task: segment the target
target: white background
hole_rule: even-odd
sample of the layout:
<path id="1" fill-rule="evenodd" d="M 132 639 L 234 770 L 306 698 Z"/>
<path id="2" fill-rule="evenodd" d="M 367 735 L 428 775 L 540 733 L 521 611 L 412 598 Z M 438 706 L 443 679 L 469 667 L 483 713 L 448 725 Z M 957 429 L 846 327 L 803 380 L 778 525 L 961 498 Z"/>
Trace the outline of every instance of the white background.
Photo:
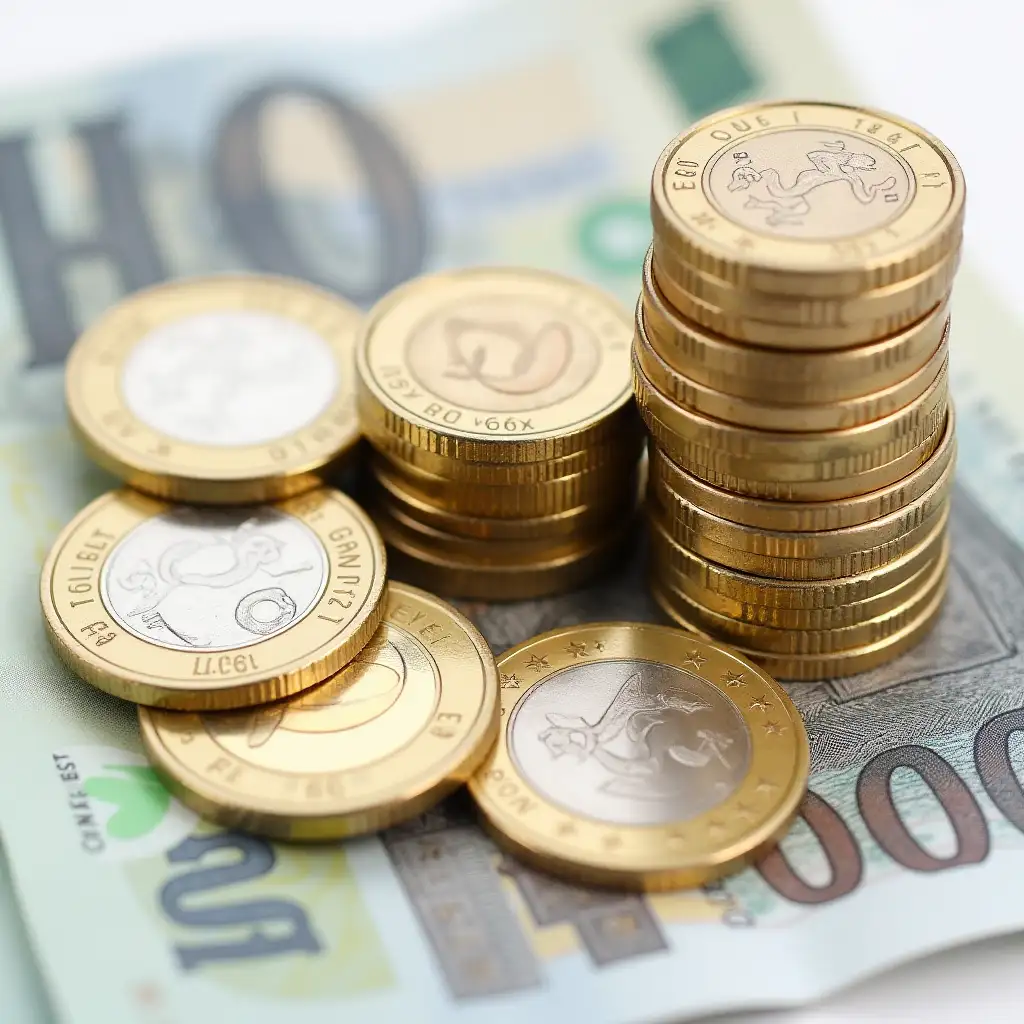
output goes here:
<path id="1" fill-rule="evenodd" d="M 1024 262 L 1020 253 L 1024 227 L 1024 148 L 1019 108 L 1024 61 L 1024 3 L 1006 0 L 805 0 L 834 40 L 865 100 L 886 108 L 910 111 L 949 145 L 964 165 L 970 188 L 967 253 L 1020 315 L 1024 315 Z M 183 0 L 159 4 L 125 0 L 0 0 L 0 88 L 60 77 L 130 58 L 242 38 L 300 38 L 331 34 L 351 38 L 416 27 L 441 15 L 480 6 L 485 0 Z M 813 1008 L 728 1018 L 729 1024 L 835 1024 L 858 1021 L 974 1024 L 983 1021 L 1024 1021 L 1024 938 L 993 939 L 912 964 L 869 980 Z M 1006 899 L 1024 899 L 1024 884 L 1018 893 L 1006 893 Z"/>

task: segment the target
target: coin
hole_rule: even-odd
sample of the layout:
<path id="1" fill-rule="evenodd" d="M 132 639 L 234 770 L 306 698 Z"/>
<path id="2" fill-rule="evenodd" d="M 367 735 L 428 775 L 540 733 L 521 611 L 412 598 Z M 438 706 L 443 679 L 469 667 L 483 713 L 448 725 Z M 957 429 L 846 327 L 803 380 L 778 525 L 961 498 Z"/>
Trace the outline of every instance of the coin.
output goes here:
<path id="1" fill-rule="evenodd" d="M 672 500 L 678 499 L 725 519 L 766 531 L 826 531 L 853 527 L 882 517 L 906 507 L 921 498 L 955 461 L 956 449 L 954 409 L 950 402 L 948 419 L 941 439 L 929 458 L 891 485 L 840 500 L 802 502 L 765 500 L 732 493 L 710 485 L 679 466 L 654 444 L 650 451 L 652 492 Z"/>
<path id="2" fill-rule="evenodd" d="M 128 490 L 110 492 L 87 505 L 58 536 L 42 568 L 41 599 L 47 632 L 55 650 L 74 672 L 100 689 L 138 703 L 191 711 L 247 706 L 299 692 L 343 668 L 369 640 L 384 613 L 385 553 L 380 537 L 366 514 L 345 495 L 322 488 L 275 505 L 223 508 L 174 506 Z"/>
<path id="3" fill-rule="evenodd" d="M 679 371 L 707 387 L 755 401 L 769 397 L 778 402 L 804 405 L 840 402 L 892 388 L 921 368 L 934 354 L 949 334 L 948 301 L 943 301 L 921 319 L 896 334 L 874 343 L 833 351 L 793 351 L 756 347 L 721 337 L 678 315 L 661 293 L 652 274 L 650 249 L 644 264 L 643 290 L 637 305 L 635 325 L 664 360 Z"/>
<path id="4" fill-rule="evenodd" d="M 778 655 L 824 655 L 873 644 L 901 631 L 910 623 L 917 620 L 923 608 L 930 607 L 935 597 L 946 588 L 948 562 L 939 559 L 921 580 L 921 588 L 902 603 L 874 617 L 857 622 L 823 629 L 787 629 L 739 620 L 704 607 L 681 590 L 661 589 L 663 609 L 672 603 L 680 622 L 692 623 L 699 631 L 725 643 L 741 645 L 744 649 Z"/>
<path id="5" fill-rule="evenodd" d="M 952 486 L 955 463 L 949 462 L 940 478 L 915 501 L 897 510 L 870 522 L 835 530 L 810 532 L 772 531 L 736 524 L 707 512 L 654 484 L 655 507 L 672 536 L 682 545 L 724 565 L 761 575 L 785 578 L 822 578 L 854 574 L 891 560 L 912 544 L 915 533 L 928 528 L 947 503 Z"/>
<path id="6" fill-rule="evenodd" d="M 392 291 L 370 311 L 357 346 L 358 400 L 361 421 L 378 448 L 388 451 L 387 439 L 445 457 L 470 462 L 539 463 L 611 445 L 634 420 L 629 375 L 630 317 L 612 297 L 578 281 L 543 271 L 512 268 L 480 268 L 423 276 Z"/>
<path id="7" fill-rule="evenodd" d="M 926 538 L 890 563 L 853 576 L 817 581 L 776 580 L 721 566 L 692 552 L 675 542 L 664 526 L 654 517 L 649 517 L 652 560 L 660 577 L 677 581 L 684 578 L 735 601 L 773 608 L 800 609 L 836 607 L 853 602 L 863 601 L 885 592 L 914 575 L 938 556 L 944 542 L 948 520 L 948 510 L 944 510 Z"/>
<path id="8" fill-rule="evenodd" d="M 699 885 L 736 870 L 770 847 L 786 831 L 807 786 L 809 759 L 807 737 L 799 715 L 780 685 L 733 651 L 666 627 L 633 622 L 561 627 L 507 650 L 499 659 L 503 727 L 489 756 L 468 785 L 497 841 L 529 864 L 581 883 L 651 890 Z M 644 742 L 616 746 L 615 737 L 623 732 Z"/>
<path id="9" fill-rule="evenodd" d="M 352 451 L 359 437 L 354 394 L 353 347 L 361 314 L 347 302 L 295 280 L 256 276 L 224 276 L 169 283 L 136 293 L 116 305 L 83 334 L 69 353 L 65 376 L 67 404 L 71 421 L 91 458 L 133 486 L 162 498 L 191 502 L 236 504 L 288 497 L 313 488 Z"/>
<path id="10" fill-rule="evenodd" d="M 457 611 L 434 596 L 400 584 L 392 584 L 382 624 L 354 661 L 327 681 L 295 697 L 247 710 L 198 714 L 139 708 L 140 727 L 145 750 L 177 797 L 205 817 L 222 825 L 290 840 L 327 840 L 373 831 L 420 814 L 468 779 L 493 744 L 498 730 L 498 681 L 493 655 L 475 627 Z"/>
<path id="11" fill-rule="evenodd" d="M 942 608 L 945 589 L 939 591 L 917 616 L 900 630 L 876 642 L 857 648 L 829 654 L 781 655 L 755 651 L 731 645 L 741 656 L 749 658 L 779 678 L 790 680 L 813 681 L 851 676 L 882 665 L 913 647 L 924 638 L 934 625 Z M 653 596 L 668 618 L 684 629 L 700 634 L 701 630 L 682 617 L 666 597 L 659 583 L 654 581 L 651 588 Z"/>
<path id="12" fill-rule="evenodd" d="M 916 125 L 868 108 L 809 102 L 768 102 L 720 112 L 697 123 L 666 147 L 654 168 L 651 210 L 655 233 L 685 264 L 743 289 L 775 295 L 811 297 L 857 295 L 926 273 L 957 247 L 962 232 L 965 190 L 960 166 L 942 143 Z"/>
<path id="13" fill-rule="evenodd" d="M 698 293 L 690 289 L 697 284 L 692 273 L 666 255 L 655 240 L 652 273 L 663 293 L 681 314 L 717 333 L 755 344 L 794 350 L 837 349 L 876 341 L 906 328 L 948 297 L 959 262 L 959 248 L 952 251 L 937 264 L 920 275 L 855 296 L 831 298 L 788 298 L 760 297 L 755 293 L 740 293 L 730 284 L 717 289 L 706 282 Z"/>
<path id="14" fill-rule="evenodd" d="M 842 430 L 876 421 L 912 404 L 946 369 L 948 347 L 945 339 L 921 368 L 897 383 L 883 390 L 841 401 L 825 401 L 816 405 L 788 405 L 771 400 L 755 401 L 707 387 L 675 369 L 658 354 L 643 328 L 641 315 L 634 341 L 634 357 L 647 380 L 660 392 L 675 403 L 687 406 L 704 416 L 740 426 L 775 432 L 818 432 Z"/>

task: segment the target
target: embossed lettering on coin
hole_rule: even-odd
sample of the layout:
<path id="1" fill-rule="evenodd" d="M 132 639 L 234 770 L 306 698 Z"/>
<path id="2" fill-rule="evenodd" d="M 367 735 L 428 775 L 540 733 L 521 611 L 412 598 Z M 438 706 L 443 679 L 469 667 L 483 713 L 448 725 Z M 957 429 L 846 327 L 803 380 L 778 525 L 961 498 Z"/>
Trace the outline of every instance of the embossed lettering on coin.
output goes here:
<path id="1" fill-rule="evenodd" d="M 293 698 L 244 711 L 202 716 L 204 727 L 215 742 L 241 761 L 276 771 L 331 772 L 360 768 L 389 757 L 412 741 L 428 724 L 438 700 L 440 685 L 433 661 L 418 640 L 393 624 L 385 624 L 351 664 L 326 682 Z"/>
<path id="2" fill-rule="evenodd" d="M 121 390 L 126 405 L 137 418 L 151 428 L 185 443 L 213 446 L 254 445 L 273 441 L 306 427 L 324 413 L 337 392 L 338 380 L 335 357 L 328 342 L 299 322 L 263 311 L 209 311 L 175 320 L 149 331 L 131 350 L 122 369 Z"/>
<path id="3" fill-rule="evenodd" d="M 179 650 L 221 650 L 237 648 L 265 639 L 303 619 L 322 594 L 329 574 L 326 551 L 314 532 L 296 517 L 269 508 L 225 510 L 178 508 L 142 522 L 122 540 L 104 565 L 100 589 L 106 607 L 127 630 L 148 641 Z"/>
<path id="4" fill-rule="evenodd" d="M 530 297 L 519 300 L 498 297 L 461 302 L 421 322 L 409 335 L 406 347 L 408 366 L 423 388 L 441 398 L 463 406 L 497 412 L 521 412 L 553 405 L 574 395 L 591 380 L 600 362 L 600 347 L 591 330 L 562 311 Z"/>
<path id="5" fill-rule="evenodd" d="M 724 216 L 747 228 L 761 233 L 820 241 L 845 238 L 879 229 L 902 212 L 917 189 L 913 173 L 898 154 L 875 140 L 829 128 L 786 128 L 738 141 L 722 150 L 705 170 L 705 191 Z"/>
<path id="6" fill-rule="evenodd" d="M 750 758 L 750 738 L 740 714 L 726 697 L 696 676 L 672 666 L 637 660 L 611 660 L 568 667 L 534 686 L 517 706 L 508 727 L 510 753 L 520 772 L 539 793 L 573 813 L 618 825 L 656 825 L 694 818 L 724 801 L 736 790 L 746 774 Z"/>

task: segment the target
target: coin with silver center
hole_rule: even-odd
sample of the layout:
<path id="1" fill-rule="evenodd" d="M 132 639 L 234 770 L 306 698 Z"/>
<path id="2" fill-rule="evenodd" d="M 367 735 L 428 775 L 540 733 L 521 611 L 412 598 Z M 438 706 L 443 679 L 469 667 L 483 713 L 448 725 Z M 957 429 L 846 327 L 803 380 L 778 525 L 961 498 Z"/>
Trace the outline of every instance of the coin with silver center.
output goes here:
<path id="1" fill-rule="evenodd" d="M 401 584 L 391 585 L 384 620 L 370 642 L 343 671 L 303 694 L 252 709 L 198 714 L 139 708 L 142 739 L 151 759 L 183 802 L 216 822 L 281 838 L 315 840 L 338 838 L 386 827 L 426 810 L 471 775 L 494 741 L 499 721 L 498 682 L 494 659 L 485 641 L 469 621 L 437 597 Z"/>
<path id="2" fill-rule="evenodd" d="M 652 890 L 698 885 L 741 867 L 769 846 L 787 829 L 807 785 L 809 746 L 799 714 L 779 684 L 730 649 L 666 627 L 635 623 L 610 623 L 560 628 L 515 646 L 499 658 L 503 727 L 495 748 L 470 783 L 470 789 L 497 840 L 529 863 L 579 882 Z"/>
<path id="3" fill-rule="evenodd" d="M 42 569 L 41 595 L 46 627 L 57 653 L 83 678 L 104 690 L 138 703 L 185 709 L 246 706 L 300 691 L 336 672 L 363 647 L 381 620 L 385 590 L 384 546 L 372 523 L 352 501 L 336 491 L 321 489 L 276 505 L 217 508 L 169 505 L 131 491 L 110 492 L 83 509 L 57 539 Z"/>

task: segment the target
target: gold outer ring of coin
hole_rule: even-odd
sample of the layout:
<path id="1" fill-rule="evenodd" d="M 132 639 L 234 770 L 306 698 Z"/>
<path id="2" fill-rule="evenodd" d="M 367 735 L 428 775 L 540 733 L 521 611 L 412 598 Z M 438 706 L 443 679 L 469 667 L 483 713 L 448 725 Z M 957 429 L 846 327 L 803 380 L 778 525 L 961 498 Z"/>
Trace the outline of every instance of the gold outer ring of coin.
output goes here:
<path id="1" fill-rule="evenodd" d="M 584 505 L 606 500 L 610 488 L 618 488 L 622 482 L 628 482 L 627 488 L 631 493 L 639 472 L 640 459 L 636 466 L 624 467 L 616 476 L 592 471 L 539 483 L 515 485 L 498 485 L 459 483 L 419 470 L 414 467 L 393 462 L 375 454 L 371 459 L 371 471 L 379 480 L 389 476 L 398 479 L 403 487 L 422 501 L 455 514 L 503 519 L 532 518 L 557 514 Z"/>
<path id="2" fill-rule="evenodd" d="M 731 618 L 701 606 L 681 591 L 662 590 L 664 600 L 673 600 L 681 618 L 696 625 L 701 632 L 727 643 L 736 643 L 745 649 L 783 656 L 794 655 L 828 655 L 876 643 L 898 632 L 917 619 L 922 609 L 930 605 L 937 593 L 945 590 L 947 578 L 947 563 L 938 561 L 924 578 L 922 588 L 900 605 L 871 619 L 823 630 L 797 630 L 758 625 Z"/>
<path id="3" fill-rule="evenodd" d="M 770 473 L 778 463 L 814 463 L 816 470 L 811 478 L 828 478 L 872 469 L 902 454 L 936 429 L 945 420 L 948 390 L 948 376 L 945 365 L 922 393 L 911 402 L 885 417 L 850 428 L 826 431 L 771 431 L 736 425 L 711 418 L 687 406 L 677 404 L 657 389 L 634 356 L 633 365 L 636 395 L 642 415 L 653 416 L 684 442 L 710 448 L 739 460 L 753 460 L 763 464 Z"/>
<path id="4" fill-rule="evenodd" d="M 251 706 L 302 691 L 342 669 L 363 648 L 383 617 L 386 596 L 385 549 L 377 530 L 362 509 L 342 493 L 324 487 L 269 507 L 298 519 L 323 545 L 327 576 L 321 593 L 305 614 L 292 625 L 261 640 L 229 650 L 168 647 L 129 630 L 107 606 L 103 583 L 105 568 L 118 545 L 143 524 L 175 507 L 131 490 L 111 491 L 88 504 L 59 534 L 42 567 L 40 589 L 45 627 L 56 653 L 77 675 L 98 688 L 126 700 L 158 707 L 200 711 Z"/>
<path id="5" fill-rule="evenodd" d="M 381 514 L 378 507 L 376 523 L 389 549 L 389 563 L 395 577 L 430 588 L 449 597 L 490 601 L 516 601 L 551 596 L 579 588 L 604 572 L 620 560 L 635 531 L 634 518 L 630 519 L 602 537 L 568 548 L 560 544 L 546 558 L 538 554 L 534 561 L 525 561 L 521 557 L 505 562 L 499 561 L 501 548 L 508 542 L 477 542 L 492 556 L 485 562 L 474 554 L 454 554 L 451 549 L 441 551 L 433 542 L 403 525 L 393 516 Z"/>
<path id="6" fill-rule="evenodd" d="M 934 625 L 941 611 L 946 591 L 943 587 L 916 618 L 908 623 L 899 631 L 883 639 L 861 647 L 826 655 L 778 655 L 750 650 L 732 645 L 733 649 L 773 674 L 777 678 L 795 681 L 816 681 L 845 677 L 868 671 L 892 660 L 909 650 L 924 638 Z M 681 628 L 689 630 L 698 635 L 704 635 L 700 629 L 686 620 L 669 601 L 658 585 L 654 584 L 651 589 L 655 600 L 668 618 Z"/>
<path id="7" fill-rule="evenodd" d="M 698 282 L 692 272 L 667 258 L 655 238 L 652 269 L 659 288 L 678 312 L 712 331 L 740 341 L 790 350 L 813 350 L 834 349 L 873 342 L 904 330 L 948 296 L 959 265 L 960 249 L 954 250 L 934 267 L 920 275 L 858 296 L 841 299 L 802 299 L 776 300 L 749 293 L 737 293 L 733 285 L 717 289 L 705 280 Z"/>
<path id="8" fill-rule="evenodd" d="M 659 157 L 652 176 L 651 212 L 655 235 L 668 240 L 678 258 L 743 289 L 783 295 L 829 296 L 857 294 L 915 276 L 930 267 L 955 248 L 962 233 L 965 192 L 964 176 L 954 156 L 939 140 L 915 124 L 876 109 L 797 100 L 750 104 L 715 112 L 670 142 Z M 810 240 L 782 238 L 747 231 L 723 216 L 709 199 L 702 178 L 716 156 L 737 143 L 788 127 L 819 129 L 861 138 L 888 150 L 915 183 L 914 197 L 896 217 L 842 244 L 833 239 Z"/>
<path id="9" fill-rule="evenodd" d="M 507 267 L 481 267 L 420 276 L 391 291 L 368 312 L 356 347 L 357 401 L 362 428 L 371 437 L 386 435 L 435 455 L 470 462 L 540 463 L 614 443 L 630 413 L 628 354 L 632 329 L 629 315 L 613 297 L 579 281 L 543 270 Z M 458 313 L 464 319 L 477 317 L 481 305 L 504 326 L 514 314 L 521 322 L 529 310 L 543 310 L 547 327 L 558 326 L 563 365 L 530 392 L 521 381 L 516 392 L 486 387 L 506 404 L 505 410 L 470 407 L 451 397 L 455 390 L 436 395 L 420 376 L 435 373 L 434 385 L 453 378 L 428 360 L 416 372 L 409 360 L 410 352 L 428 349 L 431 338 Z M 595 363 L 566 395 L 543 404 L 537 396 L 562 381 L 572 381 L 573 359 Z M 516 341 L 518 354 L 537 352 L 530 365 L 543 369 L 548 350 L 540 346 L 538 335 Z M 462 396 L 479 380 L 468 364 L 459 368 Z M 512 396 L 523 398 L 516 406 Z"/>
<path id="10" fill-rule="evenodd" d="M 908 377 L 887 389 L 853 399 L 810 405 L 790 405 L 767 401 L 753 401 L 710 388 L 681 373 L 661 358 L 644 332 L 639 327 L 634 339 L 634 356 L 644 374 L 656 389 L 676 404 L 686 406 L 705 416 L 738 426 L 773 432 L 821 432 L 848 429 L 887 417 L 917 400 L 946 368 L 948 345 L 944 340 L 928 362 Z"/>
<path id="11" fill-rule="evenodd" d="M 892 562 L 860 574 L 828 580 L 808 581 L 773 580 L 721 566 L 692 552 L 676 543 L 667 530 L 656 518 L 648 517 L 653 564 L 657 566 L 659 574 L 672 580 L 689 579 L 702 588 L 716 592 L 731 600 L 770 608 L 791 609 L 829 608 L 870 599 L 893 588 L 935 560 L 943 545 L 948 523 L 948 510 L 945 510 L 927 537 Z M 674 589 L 684 589 L 674 582 Z"/>
<path id="12" fill-rule="evenodd" d="M 535 463 L 475 462 L 423 450 L 398 439 L 381 429 L 379 424 L 366 418 L 367 437 L 373 447 L 386 458 L 451 481 L 455 484 L 471 484 L 499 486 L 543 483 L 585 472 L 613 475 L 620 472 L 624 463 L 635 462 L 643 450 L 645 431 L 633 403 L 614 414 L 618 428 L 615 436 L 592 448 L 555 459 Z"/>
<path id="13" fill-rule="evenodd" d="M 890 588 L 864 600 L 836 606 L 800 608 L 778 608 L 738 601 L 712 590 L 705 589 L 687 576 L 670 576 L 654 567 L 652 571 L 657 584 L 668 600 L 676 592 L 721 615 L 752 624 L 783 629 L 808 630 L 824 630 L 856 624 L 883 614 L 902 604 L 920 589 L 937 561 L 948 560 L 949 537 L 946 533 L 938 557 L 927 563 L 914 574 Z"/>
<path id="14" fill-rule="evenodd" d="M 782 502 L 748 497 L 714 487 L 679 466 L 657 445 L 652 445 L 649 452 L 651 488 L 655 493 L 665 493 L 723 519 L 764 531 L 797 532 L 817 532 L 849 528 L 875 520 L 904 508 L 916 501 L 936 483 L 956 457 L 955 412 L 950 401 L 948 418 L 942 438 L 929 458 L 896 482 L 880 490 L 870 491 L 838 501 Z"/>
<path id="15" fill-rule="evenodd" d="M 469 782 L 470 791 L 496 841 L 530 865 L 580 883 L 653 891 L 700 885 L 741 868 L 772 846 L 790 825 L 807 785 L 810 749 L 800 716 L 782 687 L 750 662 L 732 651 L 667 627 L 642 623 L 608 623 L 562 628 L 540 635 L 505 652 L 497 661 L 502 680 L 502 729 L 489 757 Z M 731 709 L 743 727 L 750 752 L 747 770 L 732 793 L 719 803 L 684 820 L 642 825 L 622 824 L 567 809 L 566 803 L 545 795 L 509 749 L 518 742 L 515 729 L 529 704 L 563 671 L 585 672 L 588 664 L 621 673 L 625 684 L 632 665 L 667 665 L 692 677 L 691 690 Z"/>
<path id="16" fill-rule="evenodd" d="M 719 336 L 680 316 L 662 294 L 653 277 L 650 249 L 644 264 L 643 286 L 635 314 L 635 325 L 664 360 L 681 373 L 710 388 L 755 401 L 769 397 L 778 402 L 806 405 L 845 401 L 891 388 L 921 368 L 948 337 L 949 321 L 948 295 L 922 318 L 896 334 L 870 344 L 829 351 L 760 348 Z"/>
<path id="17" fill-rule="evenodd" d="M 715 561 L 759 575 L 790 577 L 787 568 L 791 562 L 845 563 L 881 556 L 884 550 L 895 551 L 894 546 L 904 545 L 911 534 L 930 522 L 946 504 L 952 487 L 955 465 L 951 460 L 937 481 L 914 502 L 873 521 L 837 530 L 808 532 L 764 530 L 733 523 L 691 504 L 655 482 L 651 487 L 656 499 L 654 509 L 678 542 Z M 819 573 L 821 577 L 853 575 L 872 566 L 865 564 L 859 567 Z M 724 561 L 699 545 L 708 541 L 716 550 L 725 549 L 735 561 Z"/>
<path id="18" fill-rule="evenodd" d="M 500 518 L 463 515 L 428 503 L 407 487 L 397 475 L 381 474 L 372 479 L 373 501 L 385 500 L 407 516 L 443 533 L 473 539 L 500 541 L 547 540 L 591 534 L 597 529 L 607 526 L 633 506 L 618 495 L 612 504 L 603 502 L 577 506 L 551 515 L 522 519 Z"/>
<path id="19" fill-rule="evenodd" d="M 210 277 L 164 284 L 134 293 L 114 306 L 78 339 L 68 356 L 65 373 L 66 400 L 71 424 L 91 459 L 132 486 L 166 500 L 215 504 L 254 503 L 290 497 L 318 486 L 350 457 L 359 439 L 352 360 L 361 311 L 340 298 L 302 282 L 281 277 L 246 275 Z M 232 311 L 264 314 L 291 320 L 322 338 L 329 347 L 337 368 L 338 388 L 331 402 L 313 419 L 290 435 L 261 443 L 226 446 L 191 443 L 164 434 L 141 420 L 129 407 L 122 392 L 122 371 L 135 346 L 155 329 L 187 317 Z"/>
<path id="20" fill-rule="evenodd" d="M 281 839 L 315 841 L 342 838 L 382 829 L 421 814 L 469 779 L 491 748 L 499 730 L 498 678 L 493 657 L 483 637 L 465 617 L 433 595 L 401 584 L 392 584 L 383 621 L 358 662 L 307 693 L 245 712 L 215 712 L 203 715 L 139 708 L 143 747 L 173 793 L 209 821 Z M 362 693 L 366 695 L 354 706 L 345 699 Z M 255 737 L 262 741 L 257 748 L 245 741 Z"/>

